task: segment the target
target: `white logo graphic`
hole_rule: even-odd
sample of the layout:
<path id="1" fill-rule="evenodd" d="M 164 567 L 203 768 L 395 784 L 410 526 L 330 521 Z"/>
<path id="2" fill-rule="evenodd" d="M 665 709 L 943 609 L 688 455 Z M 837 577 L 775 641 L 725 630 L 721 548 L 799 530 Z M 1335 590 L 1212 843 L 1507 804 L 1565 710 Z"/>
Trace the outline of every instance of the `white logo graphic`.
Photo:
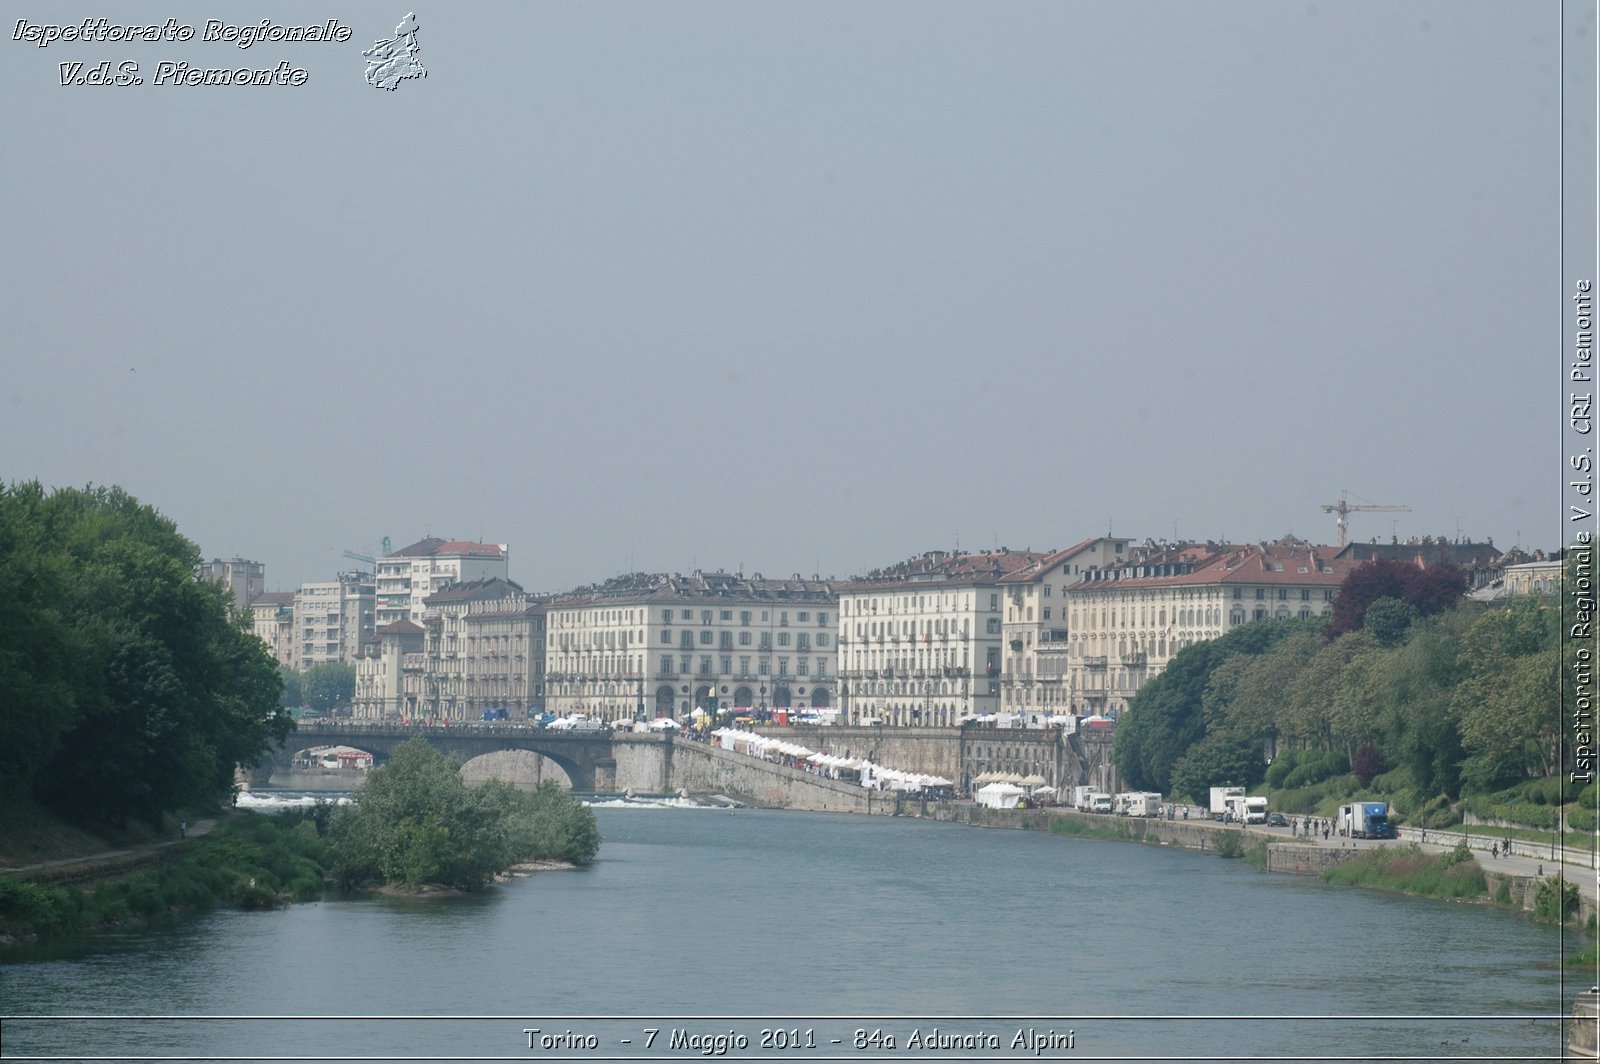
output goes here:
<path id="1" fill-rule="evenodd" d="M 419 48 L 417 41 L 418 24 L 414 13 L 408 13 L 396 29 L 394 39 L 377 41 L 373 47 L 362 53 L 368 59 L 365 79 L 370 85 L 392 91 L 405 79 L 426 77 L 426 71 L 417 59 Z"/>

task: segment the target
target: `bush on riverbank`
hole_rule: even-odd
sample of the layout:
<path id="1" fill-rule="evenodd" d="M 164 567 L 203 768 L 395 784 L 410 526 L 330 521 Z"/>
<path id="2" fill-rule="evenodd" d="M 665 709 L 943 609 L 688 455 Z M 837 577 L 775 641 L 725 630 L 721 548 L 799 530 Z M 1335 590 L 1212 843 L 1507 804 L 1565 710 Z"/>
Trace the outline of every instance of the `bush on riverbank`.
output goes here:
<path id="1" fill-rule="evenodd" d="M 587 864 L 596 855 L 600 839 L 592 811 L 549 781 L 530 794 L 494 780 L 470 789 L 462 782 L 455 762 L 419 738 L 403 743 L 389 762 L 373 770 L 355 794 L 355 803 L 336 809 L 328 820 L 327 835 L 333 876 L 344 890 L 379 882 L 411 892 L 433 884 L 468 891 L 478 891 L 499 873 L 520 862 L 545 859 Z"/>
<path id="2" fill-rule="evenodd" d="M 322 895 L 322 845 L 312 825 L 293 815 L 274 817 L 246 813 L 224 822 L 192 844 L 183 859 L 171 865 L 96 883 L 88 888 L 40 885 L 13 878 L 0 878 L 0 938 L 48 940 L 98 930 L 167 922 L 187 913 L 202 911 L 227 903 L 250 908 L 274 908 L 286 899 L 312 900 Z"/>
<path id="3" fill-rule="evenodd" d="M 1488 882 L 1482 869 L 1464 847 L 1441 854 L 1425 854 L 1417 844 L 1372 848 L 1330 869 L 1324 876 L 1326 882 L 1391 890 L 1429 897 L 1454 899 L 1483 897 L 1488 894 Z"/>

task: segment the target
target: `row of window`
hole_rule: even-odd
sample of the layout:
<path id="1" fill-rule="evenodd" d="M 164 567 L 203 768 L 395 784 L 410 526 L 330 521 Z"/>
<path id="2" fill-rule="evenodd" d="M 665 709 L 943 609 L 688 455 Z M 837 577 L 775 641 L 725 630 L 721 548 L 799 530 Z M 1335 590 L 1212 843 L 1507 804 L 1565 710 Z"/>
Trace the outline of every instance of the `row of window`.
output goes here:
<path id="1" fill-rule="evenodd" d="M 764 657 L 757 659 L 757 670 L 752 674 L 750 667 L 751 658 L 744 656 L 739 657 L 739 666 L 736 673 L 733 667 L 733 657 L 723 657 L 715 664 L 720 664 L 720 670 L 713 670 L 714 658 L 708 655 L 701 655 L 698 660 L 698 671 L 694 667 L 694 661 L 689 655 L 678 658 L 674 669 L 675 658 L 671 655 L 664 654 L 659 657 L 659 675 L 690 674 L 697 671 L 699 675 L 736 675 L 743 676 L 771 674 L 771 659 Z M 805 658 L 797 658 L 796 663 L 796 675 L 811 676 L 811 661 Z M 790 658 L 780 656 L 777 660 L 777 676 L 789 676 Z M 819 657 L 815 662 L 817 676 L 824 678 L 827 674 L 827 660 Z"/>
<path id="2" fill-rule="evenodd" d="M 696 610 L 664 608 L 662 612 L 662 623 L 672 624 L 675 619 L 681 623 L 694 623 Z M 707 625 L 712 624 L 715 613 L 719 622 L 732 622 L 735 610 L 727 609 L 717 611 L 703 609 L 699 611 L 699 623 Z M 812 611 L 796 611 L 796 624 L 811 624 Z M 738 623 L 742 625 L 752 625 L 752 611 L 740 610 Z M 829 621 L 829 612 L 817 612 L 815 623 L 819 626 L 826 626 Z M 790 610 L 780 610 L 778 621 L 779 625 L 788 625 Z M 770 610 L 760 610 L 760 623 L 768 623 L 770 619 Z"/>

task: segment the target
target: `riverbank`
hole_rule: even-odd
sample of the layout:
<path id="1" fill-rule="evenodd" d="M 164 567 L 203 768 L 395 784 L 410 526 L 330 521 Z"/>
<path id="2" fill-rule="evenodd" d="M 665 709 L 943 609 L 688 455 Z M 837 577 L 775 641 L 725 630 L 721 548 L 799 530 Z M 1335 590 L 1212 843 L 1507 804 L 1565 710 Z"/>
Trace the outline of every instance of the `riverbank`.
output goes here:
<path id="1" fill-rule="evenodd" d="M 268 909 L 320 897 L 324 888 L 322 846 L 312 823 L 242 815 L 219 821 L 197 822 L 179 838 L 116 851 L 49 861 L 6 871 L 0 878 L 0 943 L 12 944 L 47 941 L 134 927 L 168 924 L 191 914 L 230 904 L 247 909 Z"/>
<path id="2" fill-rule="evenodd" d="M 1595 916 L 1597 887 L 1595 875 L 1550 862 L 1548 875 L 1545 862 L 1529 856 L 1501 858 L 1493 868 L 1484 867 L 1468 850 L 1434 843 L 1287 836 L 1279 829 L 1225 825 L 1213 821 L 1116 817 L 1056 808 L 1032 809 L 986 809 L 967 802 L 932 802 L 909 805 L 903 814 L 988 828 L 1038 830 L 1066 836 L 1179 847 L 1220 856 L 1252 859 L 1266 871 L 1319 877 L 1325 881 L 1535 913 L 1539 911 L 1542 887 L 1546 904 L 1562 870 L 1566 871 L 1565 886 L 1576 895 L 1576 907 L 1565 922 L 1575 930 L 1583 930 Z M 1376 867 L 1361 874 L 1339 872 L 1344 865 L 1368 864 Z"/>

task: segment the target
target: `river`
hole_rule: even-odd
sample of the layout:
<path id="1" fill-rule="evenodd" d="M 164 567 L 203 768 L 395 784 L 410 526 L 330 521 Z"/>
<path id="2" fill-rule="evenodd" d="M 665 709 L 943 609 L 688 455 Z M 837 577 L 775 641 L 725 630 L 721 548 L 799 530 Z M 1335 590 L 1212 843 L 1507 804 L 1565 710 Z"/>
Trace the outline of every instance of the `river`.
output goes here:
<path id="1" fill-rule="evenodd" d="M 1280 877 L 1203 853 L 914 820 L 740 809 L 598 807 L 604 843 L 593 867 L 520 878 L 481 895 L 430 899 L 334 898 L 273 913 L 215 912 L 170 929 L 115 934 L 74 955 L 0 965 L 0 1058 L 436 1059 L 989 1059 L 1050 1058 L 1478 1056 L 1557 1055 L 1578 977 L 1561 978 L 1561 933 L 1506 913 Z"/>

